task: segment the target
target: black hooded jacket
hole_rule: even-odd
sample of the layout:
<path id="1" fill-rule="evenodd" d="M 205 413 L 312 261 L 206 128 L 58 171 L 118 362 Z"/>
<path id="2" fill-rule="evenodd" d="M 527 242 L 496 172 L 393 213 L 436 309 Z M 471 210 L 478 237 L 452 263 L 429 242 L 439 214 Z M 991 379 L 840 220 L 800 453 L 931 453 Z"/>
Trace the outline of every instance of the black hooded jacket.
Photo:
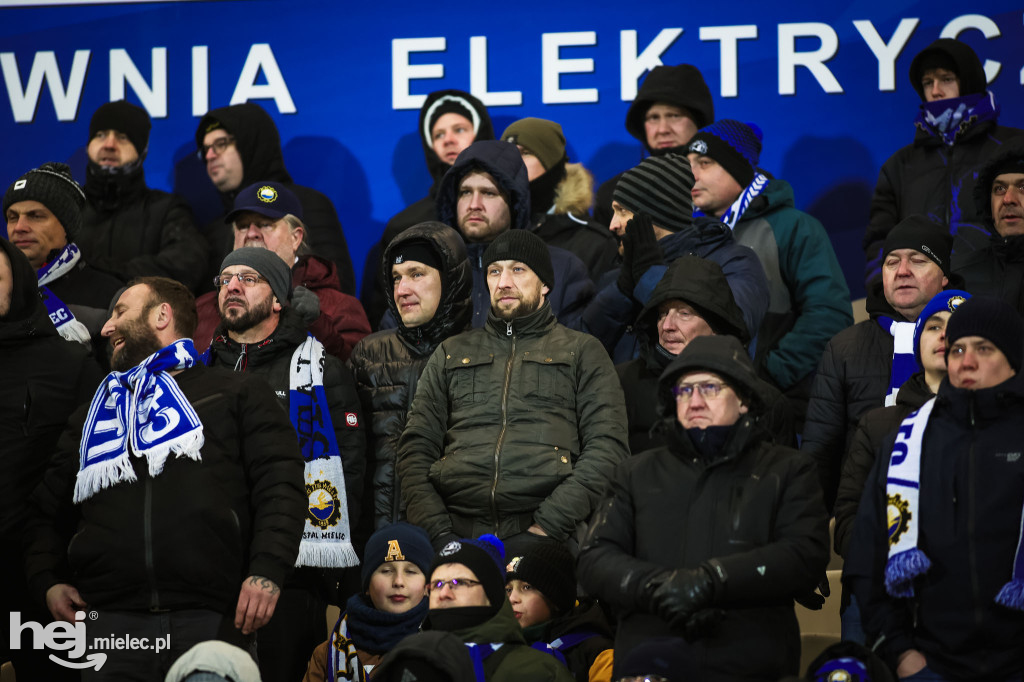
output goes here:
<path id="1" fill-rule="evenodd" d="M 413 226 L 398 235 L 385 252 L 381 264 L 381 272 L 390 274 L 393 254 L 410 241 L 426 240 L 433 245 L 443 264 L 441 301 L 433 318 L 419 327 L 408 328 L 400 323 L 396 329 L 382 330 L 364 338 L 354 347 L 349 363 L 354 373 L 365 419 L 369 425 L 368 448 L 369 467 L 368 486 L 364 499 L 372 499 L 372 527 L 377 529 L 404 518 L 399 480 L 395 472 L 396 452 L 421 372 L 431 354 L 441 341 L 470 327 L 472 312 L 472 274 L 462 239 L 455 230 L 435 221 Z M 390 276 L 383 276 L 381 282 L 391 314 L 401 320 L 393 296 L 393 283 Z"/>
<path id="2" fill-rule="evenodd" d="M 235 144 L 243 164 L 243 179 L 235 190 L 220 193 L 226 216 L 231 211 L 235 197 L 240 190 L 260 181 L 272 181 L 282 183 L 297 196 L 303 208 L 302 220 L 306 228 L 306 241 L 316 254 L 336 263 L 343 293 L 356 294 L 355 277 L 343 229 L 334 206 L 326 196 L 317 190 L 294 183 L 285 166 L 279 133 L 273 120 L 263 108 L 254 103 L 244 103 L 212 110 L 201 119 L 196 132 L 196 146 L 201 149 L 206 133 L 221 127 L 235 138 Z M 209 268 L 209 280 L 214 277 L 225 255 L 231 251 L 233 243 L 232 231 L 221 216 L 207 225 L 203 231 L 210 245 Z"/>

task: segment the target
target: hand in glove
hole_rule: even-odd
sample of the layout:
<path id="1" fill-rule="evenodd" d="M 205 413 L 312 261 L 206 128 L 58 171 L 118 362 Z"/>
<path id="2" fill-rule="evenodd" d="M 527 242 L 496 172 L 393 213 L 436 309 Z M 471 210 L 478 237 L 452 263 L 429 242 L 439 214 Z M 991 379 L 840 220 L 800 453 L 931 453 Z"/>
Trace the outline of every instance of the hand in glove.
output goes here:
<path id="1" fill-rule="evenodd" d="M 660 574 L 651 580 L 649 585 L 657 584 L 650 597 L 651 610 L 675 629 L 682 628 L 695 613 L 713 604 L 715 584 L 709 569 L 702 566 L 695 569 L 678 569 L 666 574 Z"/>
<path id="2" fill-rule="evenodd" d="M 702 609 L 690 617 L 686 622 L 684 629 L 684 637 L 688 642 L 692 642 L 702 637 L 711 637 L 715 635 L 719 625 L 725 614 L 724 609 Z"/>
<path id="3" fill-rule="evenodd" d="M 294 288 L 291 295 L 291 305 L 307 325 L 315 321 L 320 316 L 320 304 L 319 299 L 316 294 L 305 287 L 300 285 Z"/>
<path id="4" fill-rule="evenodd" d="M 812 590 L 809 592 L 796 596 L 795 601 L 799 604 L 810 610 L 821 610 L 826 600 L 830 595 L 830 588 L 827 573 L 819 583 L 817 587 L 817 591 Z"/>
<path id="5" fill-rule="evenodd" d="M 634 288 L 650 267 L 664 263 L 664 257 L 654 232 L 651 218 L 644 214 L 635 214 L 633 218 L 627 222 L 622 240 L 623 251 L 621 268 L 617 284 L 619 289 L 627 296 L 632 297 Z"/>

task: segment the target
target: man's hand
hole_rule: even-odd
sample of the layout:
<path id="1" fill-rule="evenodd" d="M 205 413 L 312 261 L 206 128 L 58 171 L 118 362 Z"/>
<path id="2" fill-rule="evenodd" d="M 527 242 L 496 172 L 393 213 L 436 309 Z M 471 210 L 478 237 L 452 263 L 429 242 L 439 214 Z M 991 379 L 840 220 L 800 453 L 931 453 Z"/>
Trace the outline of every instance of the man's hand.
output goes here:
<path id="1" fill-rule="evenodd" d="M 60 621 L 75 622 L 75 612 L 86 608 L 86 604 L 75 587 L 69 584 L 58 583 L 49 588 L 46 593 L 45 598 L 47 607 L 54 619 Z"/>
<path id="2" fill-rule="evenodd" d="M 712 605 L 714 598 L 714 583 L 710 571 L 702 566 L 695 569 L 677 569 L 666 575 L 662 574 L 653 578 L 647 588 L 651 595 L 652 611 L 673 628 L 682 628 L 693 614 Z M 655 584 L 657 587 L 651 591 Z"/>
<path id="3" fill-rule="evenodd" d="M 527 532 L 536 535 L 547 537 L 548 535 L 544 530 L 539 524 L 533 523 L 527 530 Z"/>
<path id="4" fill-rule="evenodd" d="M 921 651 L 910 649 L 899 655 L 896 672 L 899 679 L 906 678 L 918 673 L 927 666 L 927 661 Z"/>
<path id="5" fill-rule="evenodd" d="M 247 578 L 243 581 L 236 611 L 234 625 L 241 630 L 243 634 L 249 635 L 267 623 L 273 615 L 277 601 L 280 595 L 280 588 L 270 579 L 255 575 Z"/>

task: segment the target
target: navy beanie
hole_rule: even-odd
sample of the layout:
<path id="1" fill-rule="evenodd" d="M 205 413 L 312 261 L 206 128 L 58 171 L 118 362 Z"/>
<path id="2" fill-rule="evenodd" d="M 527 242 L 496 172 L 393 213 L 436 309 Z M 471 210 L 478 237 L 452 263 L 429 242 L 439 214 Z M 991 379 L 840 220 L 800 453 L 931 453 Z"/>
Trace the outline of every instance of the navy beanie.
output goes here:
<path id="1" fill-rule="evenodd" d="M 364 592 L 368 589 L 371 577 L 376 570 L 383 564 L 396 561 L 408 561 L 416 565 L 428 579 L 434 557 L 433 549 L 428 536 L 422 528 L 405 522 L 396 522 L 377 530 L 369 539 L 366 544 L 361 568 L 362 588 Z"/>
<path id="2" fill-rule="evenodd" d="M 913 345 L 915 359 L 918 367 L 923 370 L 920 351 L 920 340 L 926 323 L 929 318 L 937 313 L 946 311 L 951 313 L 956 311 L 962 303 L 971 298 L 971 294 L 965 291 L 954 289 L 949 289 L 941 292 L 932 298 L 922 311 L 916 320 Z"/>
<path id="3" fill-rule="evenodd" d="M 688 152 L 710 157 L 718 163 L 744 188 L 750 184 L 755 176 L 762 147 L 762 132 L 756 125 L 729 119 L 721 119 L 699 130 L 691 140 L 687 148 Z"/>

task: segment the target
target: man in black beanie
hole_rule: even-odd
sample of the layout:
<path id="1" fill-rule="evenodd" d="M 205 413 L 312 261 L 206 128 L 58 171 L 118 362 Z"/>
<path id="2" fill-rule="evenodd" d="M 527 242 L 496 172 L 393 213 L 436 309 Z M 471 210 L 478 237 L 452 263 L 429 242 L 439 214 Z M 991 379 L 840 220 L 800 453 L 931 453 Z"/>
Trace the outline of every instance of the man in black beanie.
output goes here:
<path id="1" fill-rule="evenodd" d="M 423 370 L 399 446 L 398 471 L 410 521 L 425 528 L 438 548 L 454 537 L 492 532 L 502 539 L 513 556 L 538 543 L 557 541 L 571 545 L 605 489 L 610 471 L 627 453 L 623 395 L 608 356 L 595 338 L 557 324 L 547 299 L 556 279 L 546 244 L 526 230 L 508 230 L 489 245 L 482 258 L 492 301 L 486 325 L 443 340 Z"/>
<path id="2" fill-rule="evenodd" d="M 816 461 L 829 510 L 834 503 L 843 462 L 858 421 L 871 408 L 894 404 L 899 387 L 916 371 L 913 340 L 916 320 L 931 299 L 945 288 L 959 289 L 962 280 L 952 273 L 950 264 L 953 237 L 923 216 L 910 216 L 894 228 L 885 239 L 882 279 L 869 293 L 867 308 L 870 318 L 838 333 L 827 344 L 813 383 L 801 448 Z"/>
<path id="3" fill-rule="evenodd" d="M 87 201 L 82 213 L 82 227 L 75 240 L 89 264 L 124 281 L 143 276 L 163 276 L 181 281 L 194 292 L 199 291 L 207 257 L 207 244 L 195 227 L 191 210 L 184 200 L 175 195 L 148 188 L 145 183 L 143 164 L 147 154 L 151 122 L 146 110 L 122 100 L 101 105 L 92 116 L 89 129 L 87 176 L 84 188 Z"/>
<path id="4" fill-rule="evenodd" d="M 88 265 L 75 241 L 82 222 L 81 212 L 85 202 L 85 196 L 81 188 L 73 179 L 67 165 L 60 163 L 47 163 L 26 173 L 8 187 L 3 200 L 3 210 L 6 218 L 8 240 L 24 254 L 37 273 L 40 292 L 51 320 L 64 338 L 93 346 L 98 360 L 105 366 L 104 341 L 100 335 L 112 297 L 123 286 L 119 280 Z"/>

